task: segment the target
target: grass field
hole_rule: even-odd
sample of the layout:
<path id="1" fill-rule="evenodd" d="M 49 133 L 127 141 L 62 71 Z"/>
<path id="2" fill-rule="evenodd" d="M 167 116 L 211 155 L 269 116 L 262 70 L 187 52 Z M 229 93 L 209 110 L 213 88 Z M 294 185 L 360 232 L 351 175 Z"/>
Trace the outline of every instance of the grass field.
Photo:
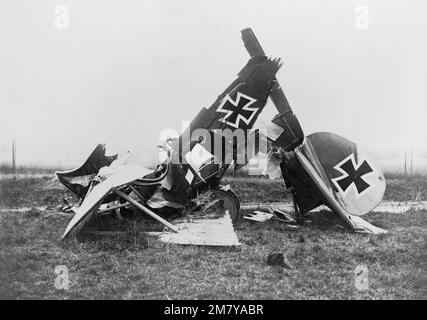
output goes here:
<path id="1" fill-rule="evenodd" d="M 237 299 L 402 299 L 427 298 L 427 211 L 410 211 L 403 214 L 371 213 L 366 216 L 367 221 L 390 231 L 387 235 L 378 236 L 355 234 L 336 227 L 332 216 L 325 211 L 313 216 L 313 223 L 296 230 L 288 230 L 285 225 L 275 222 L 260 224 L 242 222 L 236 229 L 242 245 L 240 249 L 224 249 L 201 247 L 189 247 L 163 244 L 130 228 L 127 233 L 114 236 L 85 238 L 66 242 L 58 241 L 71 217 L 35 210 L 17 211 L 9 208 L 47 206 L 60 204 L 64 196 L 71 196 L 68 192 L 55 186 L 46 187 L 51 178 L 0 180 L 0 290 L 0 298 L 7 299 Z M 260 179 L 228 178 L 229 182 L 244 202 L 281 201 L 290 199 L 281 182 Z M 397 179 L 389 180 L 385 200 L 427 200 L 426 177 L 411 180 Z M 365 291 L 357 291 L 354 284 L 354 270 L 359 265 L 366 265 L 369 271 L 370 289 Z M 282 252 L 294 269 L 285 269 L 267 266 L 265 259 L 272 252 Z M 64 265 L 69 269 L 69 290 L 55 288 L 55 266 Z"/>

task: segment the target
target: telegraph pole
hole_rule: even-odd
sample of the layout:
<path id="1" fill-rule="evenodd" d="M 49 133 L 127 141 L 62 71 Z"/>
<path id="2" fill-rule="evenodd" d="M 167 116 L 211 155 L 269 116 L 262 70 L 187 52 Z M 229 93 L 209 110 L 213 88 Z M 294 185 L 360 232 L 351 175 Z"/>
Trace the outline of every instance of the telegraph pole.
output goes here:
<path id="1" fill-rule="evenodd" d="M 410 172 L 412 178 L 413 172 L 413 148 L 411 148 L 411 161 Z"/>
<path id="2" fill-rule="evenodd" d="M 405 147 L 405 151 L 404 166 L 404 173 L 406 177 L 407 175 L 407 150 Z"/>
<path id="3" fill-rule="evenodd" d="M 12 162 L 13 172 L 15 179 L 17 179 L 17 175 L 16 160 L 16 141 L 14 138 L 12 141 Z"/>

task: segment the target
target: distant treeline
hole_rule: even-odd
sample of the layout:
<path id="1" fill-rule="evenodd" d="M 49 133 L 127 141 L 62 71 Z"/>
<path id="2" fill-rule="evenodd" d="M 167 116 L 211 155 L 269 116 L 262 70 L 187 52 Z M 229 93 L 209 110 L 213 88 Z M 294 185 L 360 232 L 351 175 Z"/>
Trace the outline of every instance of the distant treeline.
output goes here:
<path id="1" fill-rule="evenodd" d="M 18 174 L 53 174 L 56 172 L 54 171 L 59 171 L 62 169 L 58 168 L 46 167 L 34 166 L 28 165 L 30 166 L 17 166 L 16 170 Z M 12 166 L 8 164 L 1 164 L 0 167 L 0 174 L 14 174 L 15 172 L 13 166 Z"/>

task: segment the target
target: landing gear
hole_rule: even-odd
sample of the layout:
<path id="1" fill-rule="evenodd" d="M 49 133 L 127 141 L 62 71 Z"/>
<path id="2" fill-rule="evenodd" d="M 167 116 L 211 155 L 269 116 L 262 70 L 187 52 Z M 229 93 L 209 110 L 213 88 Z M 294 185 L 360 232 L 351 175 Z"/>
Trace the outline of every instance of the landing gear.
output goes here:
<path id="1" fill-rule="evenodd" d="M 224 209 L 228 211 L 230 216 L 233 223 L 237 223 L 241 221 L 242 217 L 242 214 L 240 210 L 240 201 L 236 193 L 231 189 L 229 185 L 225 185 L 227 186 L 220 186 L 218 189 L 214 190 L 214 196 L 222 201 Z"/>
<path id="2" fill-rule="evenodd" d="M 187 208 L 186 213 L 192 215 L 190 214 L 195 214 L 198 216 L 205 215 L 218 216 L 219 213 L 222 217 L 224 212 L 228 211 L 230 217 L 233 223 L 239 223 L 242 219 L 242 214 L 240 211 L 240 202 L 239 198 L 235 192 L 231 189 L 229 185 L 224 186 L 219 186 L 214 189 L 211 189 L 199 195 L 193 200 L 192 200 Z"/>

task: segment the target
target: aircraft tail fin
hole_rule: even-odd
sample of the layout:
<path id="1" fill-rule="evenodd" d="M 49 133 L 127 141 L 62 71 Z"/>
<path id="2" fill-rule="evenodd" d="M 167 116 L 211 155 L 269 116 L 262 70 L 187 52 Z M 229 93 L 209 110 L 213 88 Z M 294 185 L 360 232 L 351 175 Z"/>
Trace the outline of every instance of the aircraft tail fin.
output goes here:
<path id="1" fill-rule="evenodd" d="M 283 134 L 279 137 L 278 144 L 286 151 L 290 151 L 302 143 L 304 138 L 304 134 L 298 120 L 293 112 L 287 99 L 276 78 L 275 83 L 273 86 L 269 97 L 275 106 L 279 113 L 273 120 L 272 122 L 283 128 Z M 251 28 L 247 28 L 241 31 L 243 41 L 246 49 L 251 57 L 258 56 L 265 56 L 265 53 Z"/>

